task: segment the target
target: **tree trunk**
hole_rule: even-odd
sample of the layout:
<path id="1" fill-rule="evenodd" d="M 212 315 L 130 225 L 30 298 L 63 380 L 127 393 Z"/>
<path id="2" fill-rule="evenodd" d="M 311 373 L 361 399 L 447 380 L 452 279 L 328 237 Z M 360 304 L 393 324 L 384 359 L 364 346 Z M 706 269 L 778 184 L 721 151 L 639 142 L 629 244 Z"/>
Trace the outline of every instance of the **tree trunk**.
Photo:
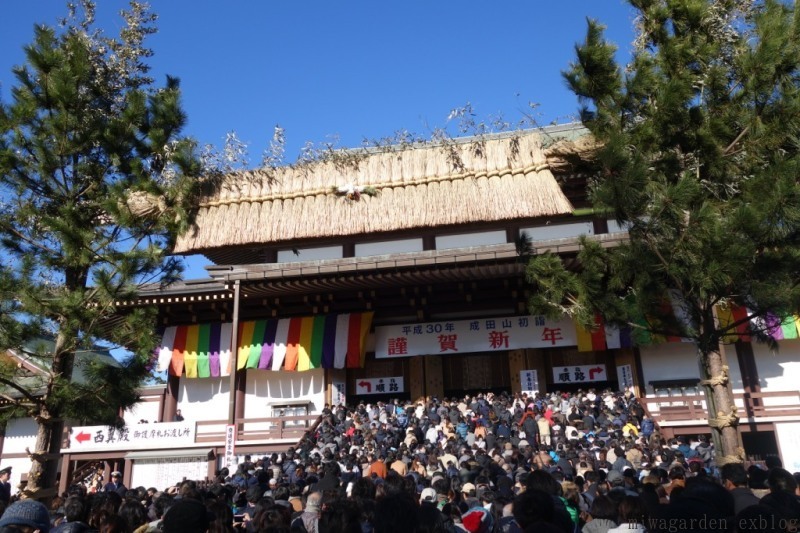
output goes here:
<path id="1" fill-rule="evenodd" d="M 716 453 L 715 463 L 719 467 L 727 463 L 734 462 L 744 462 L 745 456 L 740 435 L 738 431 L 738 409 L 735 404 L 729 378 L 729 372 L 722 352 L 718 349 L 705 353 L 701 349 L 699 354 L 702 377 L 701 383 L 704 387 L 705 396 L 707 404 L 708 418 Z"/>
<path id="2" fill-rule="evenodd" d="M 24 492 L 28 497 L 39 500 L 48 500 L 57 495 L 58 488 L 56 484 L 57 475 L 59 470 L 60 455 L 64 425 L 63 421 L 50 418 L 44 407 L 41 416 L 38 420 L 38 428 L 35 449 L 29 451 L 32 463 L 28 476 L 27 485 Z"/>
<path id="3" fill-rule="evenodd" d="M 38 426 L 35 450 L 29 450 L 32 463 L 25 492 L 28 497 L 47 501 L 58 494 L 58 488 L 56 483 L 61 457 L 61 449 L 64 425 L 60 412 L 53 411 L 48 403 L 58 382 L 53 378 L 57 376 L 68 381 L 72 379 L 74 363 L 74 339 L 75 333 L 67 333 L 62 320 L 62 325 L 56 338 L 51 369 L 53 375 L 50 379 L 41 405 L 36 420 Z"/>

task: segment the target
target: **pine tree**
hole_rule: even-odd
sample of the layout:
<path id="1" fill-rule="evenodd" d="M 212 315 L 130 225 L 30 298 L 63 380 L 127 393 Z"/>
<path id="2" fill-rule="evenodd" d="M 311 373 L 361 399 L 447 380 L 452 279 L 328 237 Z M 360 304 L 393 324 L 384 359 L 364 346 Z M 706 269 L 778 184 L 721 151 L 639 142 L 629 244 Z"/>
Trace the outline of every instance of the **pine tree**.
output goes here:
<path id="1" fill-rule="evenodd" d="M 192 222 L 189 206 L 198 188 L 199 163 L 191 140 L 180 135 L 187 118 L 181 107 L 178 81 L 168 77 L 164 87 L 154 87 L 145 60 L 152 54 L 143 41 L 155 31 L 155 16 L 142 4 L 131 2 L 118 37 L 108 37 L 95 27 L 93 2 L 84 0 L 58 28 L 36 26 L 33 43 L 26 47 L 26 64 L 16 69 L 11 101 L 0 105 L 0 245 L 6 261 L 0 273 L 0 337 L 4 349 L 19 349 L 24 339 L 34 335 L 54 339 L 54 349 L 36 355 L 46 363 L 47 375 L 38 386 L 20 386 L 14 368 L 0 367 L 0 386 L 5 397 L 14 400 L 0 407 L 1 418 L 32 417 L 39 427 L 27 489 L 35 498 L 53 496 L 64 420 L 120 425 L 119 411 L 137 402 L 137 389 L 149 373 L 155 343 L 153 310 L 141 309 L 125 315 L 116 314 L 115 302 L 134 297 L 137 283 L 171 281 L 180 271 L 180 262 L 168 256 L 176 236 Z M 119 365 L 88 364 L 80 371 L 89 377 L 87 385 L 73 381 L 77 351 L 91 349 L 99 339 L 127 348 L 132 355 Z"/>
<path id="2" fill-rule="evenodd" d="M 589 196 L 598 215 L 613 218 L 628 231 L 629 242 L 610 250 L 584 239 L 578 257 L 580 267 L 569 271 L 556 256 L 542 255 L 531 260 L 527 275 L 539 290 L 529 303 L 533 312 L 569 313 L 588 326 L 597 311 L 614 324 L 627 324 L 637 330 L 689 338 L 695 343 L 709 412 L 708 420 L 717 448 L 717 464 L 743 460 L 737 413 L 720 344 L 742 324 L 759 339 L 767 341 L 765 325 L 771 316 L 790 317 L 800 305 L 800 85 L 800 11 L 788 3 L 775 0 L 629 0 L 637 15 L 637 38 L 630 63 L 623 68 L 615 61 L 616 48 L 604 40 L 602 25 L 590 20 L 585 41 L 576 47 L 577 59 L 563 75 L 582 103 L 581 120 L 601 146 L 595 158 Z M 747 317 L 720 321 L 716 312 L 734 306 L 748 309 Z"/>

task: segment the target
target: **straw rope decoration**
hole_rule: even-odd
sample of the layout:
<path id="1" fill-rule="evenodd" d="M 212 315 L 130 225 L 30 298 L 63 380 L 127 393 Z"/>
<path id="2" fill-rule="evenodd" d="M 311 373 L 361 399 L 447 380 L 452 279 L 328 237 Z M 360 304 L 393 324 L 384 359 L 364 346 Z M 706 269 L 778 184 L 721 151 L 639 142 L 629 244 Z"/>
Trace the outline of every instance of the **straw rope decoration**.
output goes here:
<path id="1" fill-rule="evenodd" d="M 418 179 L 405 182 L 383 182 L 361 188 L 366 191 L 373 189 L 378 192 L 385 189 L 417 186 L 470 179 L 491 178 L 496 177 L 501 178 L 519 174 L 537 173 L 549 169 L 551 165 L 546 164 L 533 165 L 523 169 L 507 169 L 490 172 L 486 171 L 471 173 L 467 172 L 445 176 L 441 176 Z M 341 186 L 323 188 L 306 191 L 298 191 L 287 193 L 278 193 L 255 197 L 248 197 L 230 198 L 212 201 L 201 202 L 199 207 L 214 207 L 246 203 L 258 203 L 288 200 L 334 194 L 341 195 L 346 193 L 340 192 Z M 367 197 L 375 195 L 367 193 Z"/>

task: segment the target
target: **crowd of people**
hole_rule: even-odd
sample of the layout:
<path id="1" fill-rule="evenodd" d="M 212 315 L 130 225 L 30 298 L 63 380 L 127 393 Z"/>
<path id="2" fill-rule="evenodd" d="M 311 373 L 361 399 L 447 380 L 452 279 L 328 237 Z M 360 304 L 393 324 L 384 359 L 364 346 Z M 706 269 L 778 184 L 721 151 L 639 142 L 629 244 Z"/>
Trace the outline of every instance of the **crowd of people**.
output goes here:
<path id="1" fill-rule="evenodd" d="M 366 533 L 453 532 L 486 533 L 514 532 L 591 533 L 706 531 L 798 531 L 800 527 L 800 474 L 783 470 L 777 457 L 768 457 L 765 465 L 715 464 L 714 445 L 703 436 L 665 440 L 631 392 L 585 391 L 530 396 L 490 393 L 422 402 L 389 401 L 325 408 L 321 422 L 297 444 L 283 453 L 260 457 L 246 456 L 234 471 L 223 468 L 214 480 L 186 481 L 169 488 L 126 488 L 116 479 L 94 494 L 77 484 L 48 508 L 38 502 L 23 500 L 11 504 L 0 519 L 0 530 L 49 533 L 248 532 Z"/>

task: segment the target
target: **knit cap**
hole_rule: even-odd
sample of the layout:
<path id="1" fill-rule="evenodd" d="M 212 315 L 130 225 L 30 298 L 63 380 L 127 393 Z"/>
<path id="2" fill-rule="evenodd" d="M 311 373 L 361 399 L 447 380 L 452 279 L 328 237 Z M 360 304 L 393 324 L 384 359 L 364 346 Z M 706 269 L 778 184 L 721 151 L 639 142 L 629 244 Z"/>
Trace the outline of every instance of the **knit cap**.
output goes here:
<path id="1" fill-rule="evenodd" d="M 0 520 L 0 527 L 11 526 L 28 526 L 39 530 L 43 533 L 48 533 L 50 529 L 50 518 L 49 513 L 45 505 L 40 502 L 29 499 L 17 501 L 8 507 Z"/>
<path id="2" fill-rule="evenodd" d="M 493 525 L 493 517 L 487 510 L 481 507 L 471 509 L 462 516 L 462 526 L 470 533 L 488 533 L 492 531 Z"/>

